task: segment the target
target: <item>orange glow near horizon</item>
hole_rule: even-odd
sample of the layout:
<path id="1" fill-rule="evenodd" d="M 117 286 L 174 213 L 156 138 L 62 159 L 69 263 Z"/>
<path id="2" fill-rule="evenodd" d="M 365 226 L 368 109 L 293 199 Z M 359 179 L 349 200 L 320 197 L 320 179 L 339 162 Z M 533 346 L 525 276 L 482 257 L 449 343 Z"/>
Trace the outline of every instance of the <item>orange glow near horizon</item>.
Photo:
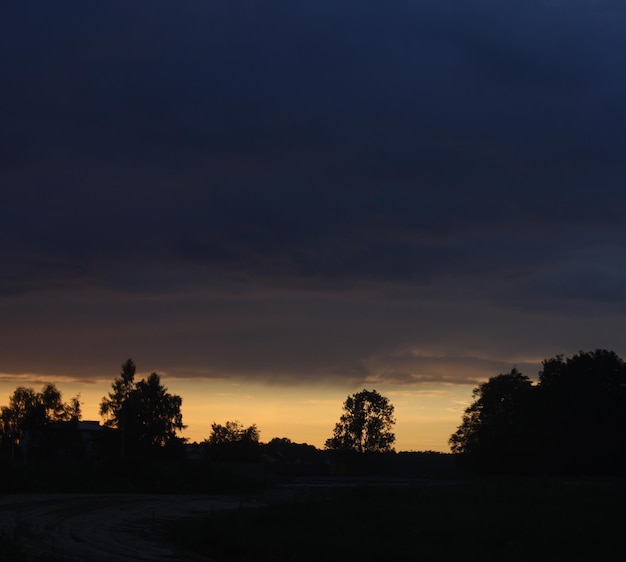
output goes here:
<path id="1" fill-rule="evenodd" d="M 171 393 L 180 395 L 183 399 L 182 409 L 184 422 L 188 427 L 181 434 L 191 442 L 201 442 L 209 437 L 212 423 L 222 423 L 236 420 L 247 426 L 255 423 L 259 429 L 262 443 L 276 437 L 286 437 L 297 443 L 308 443 L 322 449 L 342 413 L 342 406 L 347 396 L 362 388 L 348 390 L 315 386 L 284 387 L 255 383 L 235 383 L 224 381 L 169 379 L 163 377 L 162 381 Z M 448 439 L 460 422 L 462 411 L 471 398 L 471 386 L 431 384 L 409 389 L 375 386 L 376 390 L 388 397 L 395 407 L 396 424 L 394 428 L 397 439 L 395 445 L 396 451 L 420 451 L 429 450 L 449 452 Z M 80 393 L 84 420 L 101 420 L 99 413 L 100 400 L 111 390 L 111 382 L 84 383 L 49 380 L 62 392 L 64 401 Z M 39 390 L 43 376 L 32 379 L 21 378 L 10 380 L 3 380 L 0 395 L 0 405 L 7 405 L 11 394 L 19 386 L 29 386 Z"/>

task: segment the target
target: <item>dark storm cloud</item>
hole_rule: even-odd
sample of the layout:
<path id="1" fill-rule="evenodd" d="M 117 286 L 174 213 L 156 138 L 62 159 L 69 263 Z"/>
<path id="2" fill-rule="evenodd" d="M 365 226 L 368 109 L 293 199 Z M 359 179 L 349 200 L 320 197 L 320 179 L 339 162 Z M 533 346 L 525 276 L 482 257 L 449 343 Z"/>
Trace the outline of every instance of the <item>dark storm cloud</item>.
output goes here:
<path id="1" fill-rule="evenodd" d="M 626 10 L 617 2 L 411 2 L 285 2 L 167 1 L 49 2 L 7 2 L 1 9 L 0 53 L 4 80 L 0 156 L 0 299 L 25 298 L 46 291 L 112 291 L 135 299 L 228 296 L 228 318 L 238 318 L 237 298 L 285 299 L 285 295 L 324 295 L 331 301 L 358 292 L 380 299 L 461 305 L 490 302 L 518 312 L 590 306 L 623 306 L 626 238 L 626 103 Z M 404 325 L 397 329 L 386 316 L 382 330 L 370 332 L 350 353 L 320 334 L 330 318 L 315 324 L 300 341 L 328 341 L 313 353 L 297 342 L 277 370 L 287 376 L 306 357 L 312 372 L 353 372 L 355 377 L 371 376 L 374 355 L 391 363 L 374 370 L 397 380 L 414 377 L 424 366 L 393 368 L 390 356 L 405 351 L 428 330 Z M 273 364 L 270 341 L 290 337 L 290 329 L 268 330 L 264 348 L 261 333 L 231 326 L 211 355 L 216 371 L 238 370 L 218 353 L 246 340 L 252 362 Z M 175 315 L 193 331 L 199 324 L 172 304 Z M 275 308 L 289 327 L 294 320 L 284 302 Z M 312 359 L 323 351 L 329 360 Z"/>

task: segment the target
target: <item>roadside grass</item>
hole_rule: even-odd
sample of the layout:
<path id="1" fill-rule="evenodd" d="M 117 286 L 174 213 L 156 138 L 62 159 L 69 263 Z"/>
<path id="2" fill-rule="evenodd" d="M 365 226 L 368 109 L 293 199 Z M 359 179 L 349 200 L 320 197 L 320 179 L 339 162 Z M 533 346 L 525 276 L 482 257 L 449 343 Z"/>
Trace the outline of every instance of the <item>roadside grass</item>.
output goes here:
<path id="1" fill-rule="evenodd" d="M 472 480 L 454 484 L 400 488 L 363 487 L 343 489 L 327 489 L 304 492 L 296 499 L 274 502 L 263 507 L 243 509 L 169 523 L 165 531 L 178 548 L 207 556 L 218 562 L 259 562 L 378 561 L 382 560 L 439 562 L 455 560 L 490 562 L 542 562 L 606 562 L 626 560 L 626 542 L 623 537 L 626 486 L 621 482 L 588 482 L 515 479 L 505 478 Z"/>

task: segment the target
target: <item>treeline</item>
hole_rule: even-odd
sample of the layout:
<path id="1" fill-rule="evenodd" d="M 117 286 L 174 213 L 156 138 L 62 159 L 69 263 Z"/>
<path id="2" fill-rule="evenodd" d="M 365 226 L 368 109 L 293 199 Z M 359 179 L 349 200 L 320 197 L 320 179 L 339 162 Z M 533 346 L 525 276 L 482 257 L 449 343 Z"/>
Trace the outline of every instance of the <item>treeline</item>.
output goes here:
<path id="1" fill-rule="evenodd" d="M 247 428 L 234 421 L 227 421 L 224 425 L 213 423 L 209 437 L 202 444 L 189 444 L 177 434 L 185 428 L 181 409 L 182 398 L 167 391 L 156 372 L 141 380 L 136 380 L 136 364 L 129 358 L 122 366 L 120 375 L 112 383 L 110 392 L 101 400 L 100 413 L 104 421 L 103 427 L 97 422 L 82 422 L 79 396 L 72 398 L 69 403 L 63 402 L 60 391 L 50 384 L 45 385 L 41 392 L 22 387 L 17 388 L 0 412 L 0 451 L 10 451 L 10 461 L 59 456 L 79 458 L 120 458 L 124 459 L 173 458 L 186 456 L 207 457 L 217 460 L 246 461 L 260 460 L 264 452 L 260 446 L 258 428 L 254 424 Z M 333 436 L 326 441 L 326 449 L 339 453 L 371 453 L 394 452 L 393 445 L 395 438 L 392 428 L 395 423 L 393 406 L 388 399 L 377 392 L 364 390 L 346 398 L 343 413 L 333 432 Z M 295 445 L 284 441 L 269 443 L 265 453 L 272 454 L 279 444 L 283 450 L 288 444 L 292 451 Z"/>
<path id="2" fill-rule="evenodd" d="M 155 373 L 140 381 L 135 380 L 136 364 L 130 359 L 123 364 L 120 377 L 114 380 L 111 392 L 101 400 L 100 412 L 104 419 L 104 425 L 94 422 L 82 422 L 80 396 L 75 396 L 68 402 L 64 402 L 60 391 L 53 384 L 47 384 L 38 392 L 31 388 L 18 387 L 9 398 L 9 404 L 0 408 L 0 453 L 14 462 L 59 459 L 77 459 L 96 460 L 119 457 L 123 458 L 161 456 L 180 452 L 184 441 L 176 433 L 184 428 L 181 410 L 182 399 L 178 396 L 170 394 L 161 383 L 159 375 Z"/>
<path id="3" fill-rule="evenodd" d="M 0 481 L 0 491 L 184 491 L 213 492 L 267 484 L 281 477 L 323 476 L 330 477 L 379 476 L 404 478 L 450 476 L 454 471 L 451 455 L 432 452 L 412 453 L 396 453 L 393 446 L 395 439 L 392 429 L 395 422 L 393 405 L 376 391 L 364 390 L 346 398 L 341 416 L 323 450 L 305 443 L 296 443 L 285 437 L 276 437 L 265 443 L 261 442 L 258 427 L 254 424 L 247 427 L 236 421 L 212 424 L 210 434 L 201 443 L 190 443 L 178 434 L 184 429 L 181 397 L 169 392 L 156 372 L 138 380 L 135 363 L 129 358 L 122 366 L 120 375 L 112 381 L 110 392 L 101 399 L 100 407 L 101 421 L 82 421 L 79 395 L 65 402 L 55 385 L 47 384 L 40 391 L 19 386 L 0 410 L 0 468 L 5 476 Z"/>
<path id="4" fill-rule="evenodd" d="M 105 423 L 82 422 L 79 396 L 65 403 L 55 385 L 45 384 L 40 392 L 19 386 L 11 396 L 9 404 L 0 409 L 0 456 L 11 463 L 58 458 L 95 462 L 110 460 L 182 459 L 204 461 L 291 464 L 318 466 L 313 470 L 335 473 L 367 466 L 388 470 L 396 461 L 380 460 L 398 458 L 392 446 L 395 439 L 392 428 L 395 423 L 393 405 L 376 391 L 364 390 L 346 398 L 343 413 L 323 451 L 281 437 L 262 444 L 256 424 L 246 427 L 235 421 L 212 424 L 211 433 L 203 442 L 190 444 L 178 434 L 184 427 L 181 409 L 182 398 L 167 391 L 156 373 L 137 381 L 135 363 L 129 358 L 99 406 Z M 565 358 L 562 354 L 544 361 L 536 382 L 515 369 L 491 378 L 474 390 L 472 404 L 465 410 L 458 428 L 448 441 L 462 468 L 477 471 L 564 475 L 626 475 L 626 364 L 615 352 L 599 349 Z"/>
<path id="5" fill-rule="evenodd" d="M 532 381 L 516 369 L 491 378 L 473 391 L 474 402 L 466 409 L 459 427 L 450 439 L 451 450 L 458 454 L 463 466 L 468 469 L 481 471 L 582 476 L 607 475 L 626 476 L 626 366 L 621 358 L 612 351 L 598 349 L 590 352 L 580 352 L 569 359 L 560 355 L 543 361 L 537 382 Z"/>
<path id="6" fill-rule="evenodd" d="M 25 447 L 29 447 L 38 432 L 55 424 L 64 423 L 74 427 L 82 416 L 79 396 L 75 396 L 68 402 L 64 402 L 60 391 L 53 384 L 45 384 L 38 393 L 33 388 L 18 387 L 10 397 L 9 405 L 0 408 L 0 452 L 10 456 L 12 463 Z M 41 445 L 43 449 L 57 446 L 51 434 L 46 443 Z"/>

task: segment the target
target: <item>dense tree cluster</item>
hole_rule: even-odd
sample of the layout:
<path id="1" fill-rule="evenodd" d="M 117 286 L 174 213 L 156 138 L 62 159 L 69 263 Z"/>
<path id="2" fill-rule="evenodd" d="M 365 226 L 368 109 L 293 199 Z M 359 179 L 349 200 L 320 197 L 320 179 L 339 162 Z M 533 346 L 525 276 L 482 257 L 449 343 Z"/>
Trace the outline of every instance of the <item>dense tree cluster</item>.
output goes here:
<path id="1" fill-rule="evenodd" d="M 105 419 L 105 425 L 119 430 L 121 455 L 126 456 L 149 453 L 178 444 L 180 440 L 176 434 L 184 428 L 181 408 L 182 397 L 170 394 L 162 384 L 158 373 L 153 373 L 145 379 L 135 382 L 136 367 L 131 358 L 122 365 L 121 375 L 112 384 L 112 391 L 101 401 L 100 412 Z"/>
<path id="2" fill-rule="evenodd" d="M 215 423 L 211 425 L 212 430 L 210 436 L 204 443 L 208 451 L 209 457 L 215 460 L 245 461 L 258 460 L 260 456 L 259 430 L 255 424 L 245 428 L 239 421 L 227 421 L 224 425 Z"/>
<path id="3" fill-rule="evenodd" d="M 296 443 L 285 437 L 274 437 L 267 443 L 263 445 L 264 452 L 275 457 L 299 462 L 317 460 L 321 451 L 314 446 L 306 443 Z"/>
<path id="4" fill-rule="evenodd" d="M 568 359 L 560 355 L 543 362 L 538 382 L 533 384 L 530 379 L 516 370 L 492 378 L 474 390 L 474 402 L 466 409 L 460 426 L 450 439 L 451 450 L 459 454 L 467 466 L 482 470 L 531 472 L 562 474 L 626 474 L 626 366 L 621 358 L 611 351 L 598 349 L 590 352 L 581 352 Z"/>
<path id="5" fill-rule="evenodd" d="M 37 393 L 33 388 L 18 387 L 10 397 L 8 406 L 2 407 L 0 411 L 0 446 L 13 449 L 20 444 L 27 434 L 42 430 L 51 423 L 64 421 L 79 420 L 81 416 L 81 410 L 79 396 L 75 396 L 68 402 L 63 402 L 61 392 L 52 384 L 45 384 L 41 391 Z"/>

